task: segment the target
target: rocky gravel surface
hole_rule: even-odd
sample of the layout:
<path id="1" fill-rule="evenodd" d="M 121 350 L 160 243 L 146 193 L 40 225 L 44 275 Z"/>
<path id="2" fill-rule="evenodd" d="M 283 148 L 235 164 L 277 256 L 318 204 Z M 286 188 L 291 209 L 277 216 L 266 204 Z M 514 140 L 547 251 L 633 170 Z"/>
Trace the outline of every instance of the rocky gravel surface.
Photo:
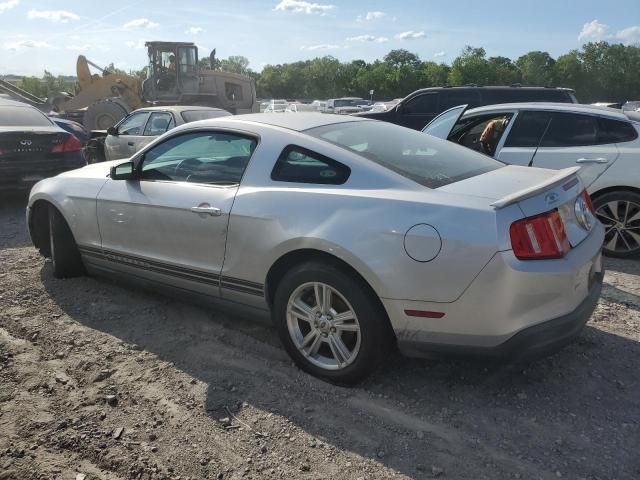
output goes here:
<path id="1" fill-rule="evenodd" d="M 24 222 L 24 196 L 0 197 L 0 479 L 372 479 L 376 478 L 527 479 L 639 479 L 640 470 L 640 261 L 607 261 L 604 293 L 594 316 L 578 340 L 556 355 L 525 366 L 458 358 L 414 360 L 393 356 L 380 372 L 356 388 L 338 388 L 301 373 L 291 364 L 266 318 L 239 311 L 201 306 L 97 278 L 53 279 L 50 265 L 31 246 Z"/>

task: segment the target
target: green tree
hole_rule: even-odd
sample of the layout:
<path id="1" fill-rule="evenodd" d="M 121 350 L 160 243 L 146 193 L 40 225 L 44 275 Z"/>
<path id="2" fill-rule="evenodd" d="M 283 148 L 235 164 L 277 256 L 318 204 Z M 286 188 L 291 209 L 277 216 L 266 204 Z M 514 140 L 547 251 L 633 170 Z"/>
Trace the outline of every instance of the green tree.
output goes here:
<path id="1" fill-rule="evenodd" d="M 422 87 L 444 86 L 448 84 L 449 75 L 451 70 L 449 66 L 443 63 L 439 63 L 428 61 L 423 63 L 421 70 L 421 77 L 420 81 Z"/>
<path id="2" fill-rule="evenodd" d="M 524 85 L 539 86 L 544 86 L 551 85 L 555 82 L 553 77 L 555 61 L 547 52 L 537 51 L 532 51 L 520 57 L 516 60 L 516 64 L 522 75 L 522 82 Z"/>
<path id="3" fill-rule="evenodd" d="M 242 56 L 231 56 L 226 59 L 220 60 L 220 69 L 224 71 L 245 75 L 249 72 L 249 61 L 246 57 Z"/>
<path id="4" fill-rule="evenodd" d="M 493 77 L 490 64 L 486 58 L 486 51 L 482 48 L 475 48 L 471 46 L 466 46 L 463 50 L 460 56 L 453 60 L 448 82 L 452 85 L 464 85 L 468 84 L 489 85 L 492 83 Z"/>
<path id="5" fill-rule="evenodd" d="M 499 57 L 490 57 L 488 60 L 489 67 L 491 71 L 492 83 L 496 85 L 510 85 L 521 82 L 522 78 L 521 72 L 515 64 L 508 57 L 497 56 Z"/>

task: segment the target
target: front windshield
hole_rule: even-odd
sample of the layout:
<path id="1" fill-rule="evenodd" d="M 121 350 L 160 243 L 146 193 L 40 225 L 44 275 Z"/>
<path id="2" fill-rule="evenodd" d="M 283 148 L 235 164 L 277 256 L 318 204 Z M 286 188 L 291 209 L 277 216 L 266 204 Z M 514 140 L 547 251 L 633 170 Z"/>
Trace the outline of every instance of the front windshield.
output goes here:
<path id="1" fill-rule="evenodd" d="M 420 132 L 384 122 L 370 121 L 331 124 L 306 130 L 305 133 L 353 151 L 368 159 L 429 188 L 436 188 L 500 168 L 504 165 L 493 159 L 452 143 L 435 138 Z"/>

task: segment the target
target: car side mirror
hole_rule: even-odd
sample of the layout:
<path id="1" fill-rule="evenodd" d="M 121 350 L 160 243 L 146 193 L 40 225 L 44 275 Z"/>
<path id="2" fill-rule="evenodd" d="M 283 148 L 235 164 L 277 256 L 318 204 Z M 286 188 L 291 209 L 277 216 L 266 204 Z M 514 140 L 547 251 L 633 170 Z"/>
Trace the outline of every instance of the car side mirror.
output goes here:
<path id="1" fill-rule="evenodd" d="M 110 172 L 110 178 L 113 180 L 129 180 L 135 178 L 135 167 L 133 162 L 127 162 L 111 167 Z"/>
<path id="2" fill-rule="evenodd" d="M 107 133 L 108 135 L 117 136 L 118 134 L 118 129 L 114 126 L 112 126 L 107 129 Z"/>

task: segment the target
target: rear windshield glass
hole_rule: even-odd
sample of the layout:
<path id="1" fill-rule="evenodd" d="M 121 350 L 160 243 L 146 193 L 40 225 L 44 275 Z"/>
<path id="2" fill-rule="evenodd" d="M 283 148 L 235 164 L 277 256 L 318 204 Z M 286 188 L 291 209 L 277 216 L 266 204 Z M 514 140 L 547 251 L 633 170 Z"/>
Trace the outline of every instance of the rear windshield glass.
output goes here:
<path id="1" fill-rule="evenodd" d="M 223 112 L 214 110 L 190 110 L 181 112 L 182 117 L 186 123 L 202 120 L 219 117 L 231 115 L 227 112 Z"/>
<path id="2" fill-rule="evenodd" d="M 307 130 L 305 133 L 337 145 L 357 152 L 364 157 L 429 188 L 436 188 L 500 168 L 503 164 L 489 157 L 449 142 L 438 139 L 424 133 L 387 123 L 372 121 L 332 124 Z"/>
<path id="3" fill-rule="evenodd" d="M 21 126 L 53 126 L 52 122 L 42 113 L 36 109 L 31 107 L 22 107 L 6 106 L 4 107 L 0 107 L 0 126 L 4 127 Z"/>

